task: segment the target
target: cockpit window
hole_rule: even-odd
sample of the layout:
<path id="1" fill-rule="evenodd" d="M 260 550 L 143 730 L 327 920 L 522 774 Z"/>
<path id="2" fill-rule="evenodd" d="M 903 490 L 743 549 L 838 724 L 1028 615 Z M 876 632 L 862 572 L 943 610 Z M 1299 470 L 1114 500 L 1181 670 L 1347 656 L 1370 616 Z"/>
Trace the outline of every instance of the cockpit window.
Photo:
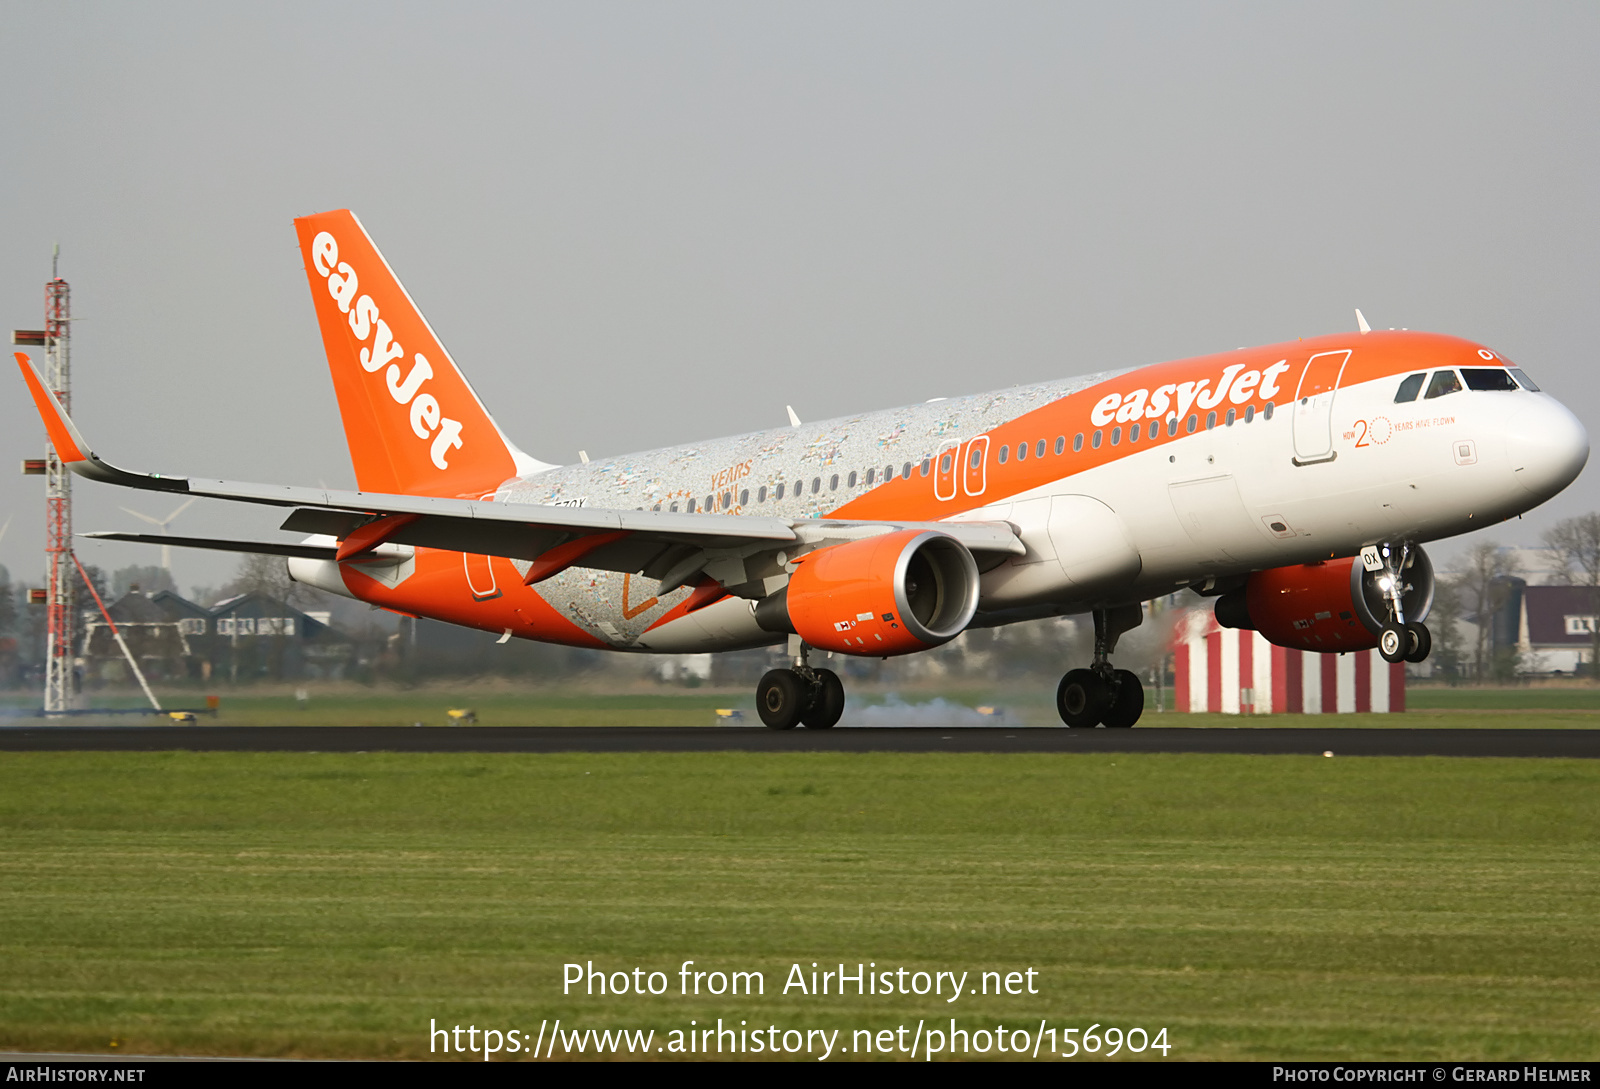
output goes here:
<path id="1" fill-rule="evenodd" d="M 1523 388 L 1531 392 L 1540 392 L 1539 388 L 1523 370 L 1519 368 L 1511 368 L 1509 372 Z"/>
<path id="2" fill-rule="evenodd" d="M 1425 399 L 1431 399 L 1447 395 L 1462 390 L 1461 383 L 1453 370 L 1442 370 L 1434 373 L 1424 396 Z"/>
<path id="3" fill-rule="evenodd" d="M 1461 373 L 1468 389 L 1475 391 L 1513 391 L 1517 389 L 1517 384 L 1506 370 L 1499 368 L 1463 368 Z"/>
<path id="4" fill-rule="evenodd" d="M 1394 398 L 1394 403 L 1405 403 L 1414 401 L 1417 397 L 1427 376 L 1425 372 L 1407 376 L 1402 382 Z"/>

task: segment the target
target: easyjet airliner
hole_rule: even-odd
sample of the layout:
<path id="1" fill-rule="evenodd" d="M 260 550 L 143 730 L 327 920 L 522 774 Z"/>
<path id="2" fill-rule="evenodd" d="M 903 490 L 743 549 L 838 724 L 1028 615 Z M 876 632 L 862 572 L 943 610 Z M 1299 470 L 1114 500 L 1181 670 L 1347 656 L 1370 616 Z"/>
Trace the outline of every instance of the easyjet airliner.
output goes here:
<path id="1" fill-rule="evenodd" d="M 762 677 L 756 703 L 767 726 L 825 728 L 839 721 L 846 697 L 837 674 L 810 662 L 811 649 L 879 658 L 926 651 L 970 629 L 1063 614 L 1093 615 L 1094 657 L 1062 678 L 1057 707 L 1068 726 L 1133 726 L 1144 706 L 1140 680 L 1111 664 L 1119 636 L 1142 623 L 1144 602 L 1187 586 L 1215 598 L 1217 620 L 1285 646 L 1329 654 L 1376 647 L 1389 662 L 1426 658 L 1434 573 L 1422 544 L 1482 527 L 1533 508 L 1569 485 L 1588 460 L 1588 437 L 1575 416 L 1493 349 L 1455 337 L 1406 331 L 1358 331 L 920 404 L 774 429 L 562 467 L 533 460 L 503 434 L 353 214 L 342 209 L 295 221 L 359 490 L 351 492 L 125 472 L 95 456 L 24 353 L 16 356 L 59 456 L 81 475 L 112 484 L 291 508 L 281 528 L 308 535 L 297 545 L 109 533 L 99 537 L 283 555 L 295 580 L 392 610 L 523 638 L 620 651 L 691 653 L 787 643 L 793 664 Z"/>

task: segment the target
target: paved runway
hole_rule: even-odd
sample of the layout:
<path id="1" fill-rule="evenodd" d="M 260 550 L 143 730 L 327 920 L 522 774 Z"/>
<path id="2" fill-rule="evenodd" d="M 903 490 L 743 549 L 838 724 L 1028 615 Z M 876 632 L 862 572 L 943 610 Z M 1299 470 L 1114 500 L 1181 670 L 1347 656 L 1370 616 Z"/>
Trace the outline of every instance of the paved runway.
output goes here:
<path id="1" fill-rule="evenodd" d="M 1296 754 L 1354 756 L 1600 757 L 1600 730 L 1397 728 L 1148 728 L 1080 730 L 1061 728 L 849 728 L 773 731 L 758 727 L 328 727 L 130 726 L 92 727 L 31 725 L 0 728 L 0 751 L 66 751 L 451 752 L 805 752 L 1228 753 L 1273 755 Z"/>

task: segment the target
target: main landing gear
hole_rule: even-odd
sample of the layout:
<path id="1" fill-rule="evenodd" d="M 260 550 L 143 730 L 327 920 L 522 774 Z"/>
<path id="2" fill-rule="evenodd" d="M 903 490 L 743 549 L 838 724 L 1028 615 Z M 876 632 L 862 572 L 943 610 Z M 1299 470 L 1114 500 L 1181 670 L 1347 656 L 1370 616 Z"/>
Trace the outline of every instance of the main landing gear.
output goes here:
<path id="1" fill-rule="evenodd" d="M 771 670 L 762 677 L 757 687 L 757 710 L 764 724 L 772 729 L 791 729 L 800 724 L 812 729 L 832 728 L 840 720 L 845 704 L 845 695 L 842 683 L 836 673 L 828 669 L 813 669 L 808 662 L 808 647 L 801 643 L 793 668 Z"/>
<path id="2" fill-rule="evenodd" d="M 1142 683 L 1132 671 L 1114 669 L 1108 661 L 1120 635 L 1142 624 L 1143 612 L 1139 604 L 1093 610 L 1095 630 L 1094 660 L 1089 668 L 1071 670 L 1061 679 L 1057 694 L 1057 710 L 1066 726 L 1077 728 L 1091 728 L 1102 725 L 1115 728 L 1132 727 L 1141 716 L 1145 704 Z"/>
<path id="3" fill-rule="evenodd" d="M 1406 620 L 1403 596 L 1407 589 L 1405 572 L 1412 565 L 1412 548 L 1408 543 L 1392 544 L 1387 542 L 1362 548 L 1360 560 L 1366 571 L 1374 574 L 1387 610 L 1386 620 L 1379 634 L 1379 653 L 1389 663 L 1411 662 L 1419 663 L 1427 658 L 1431 650 L 1431 634 L 1424 623 Z"/>

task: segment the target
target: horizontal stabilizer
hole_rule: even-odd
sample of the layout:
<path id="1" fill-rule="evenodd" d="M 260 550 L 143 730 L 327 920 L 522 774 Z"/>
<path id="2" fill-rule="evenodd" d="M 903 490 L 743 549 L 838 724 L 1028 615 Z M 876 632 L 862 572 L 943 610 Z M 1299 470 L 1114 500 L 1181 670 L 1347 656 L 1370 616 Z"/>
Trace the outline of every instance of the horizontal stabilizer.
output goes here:
<path id="1" fill-rule="evenodd" d="M 115 532 L 90 532 L 77 535 L 85 538 L 121 541 L 245 553 L 251 553 L 303 558 L 333 560 L 336 556 L 336 548 L 310 545 L 243 541 Z"/>

